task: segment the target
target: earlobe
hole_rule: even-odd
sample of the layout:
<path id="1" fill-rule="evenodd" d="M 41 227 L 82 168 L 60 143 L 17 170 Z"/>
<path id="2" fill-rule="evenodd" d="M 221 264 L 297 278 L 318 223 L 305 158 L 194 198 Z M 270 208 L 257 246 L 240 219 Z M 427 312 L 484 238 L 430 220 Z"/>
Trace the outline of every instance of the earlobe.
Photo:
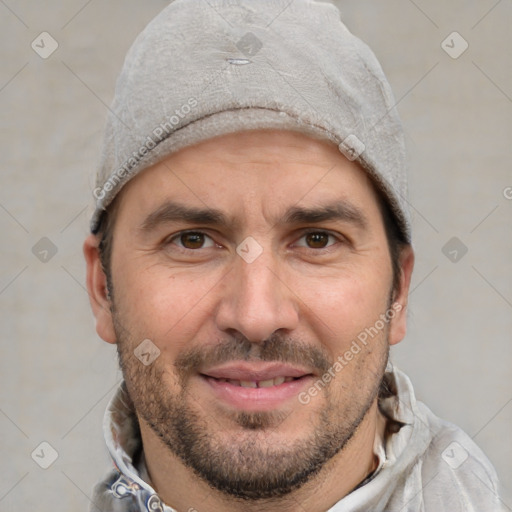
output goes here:
<path id="1" fill-rule="evenodd" d="M 115 333 L 111 309 L 111 301 L 108 293 L 106 276 L 103 270 L 98 248 L 99 240 L 97 236 L 90 234 L 84 242 L 83 249 L 87 269 L 86 278 L 86 283 L 92 310 L 96 320 L 96 330 L 99 336 L 105 341 L 109 343 L 116 343 L 117 339 Z"/>
<path id="2" fill-rule="evenodd" d="M 402 249 L 400 257 L 400 263 L 401 271 L 399 288 L 396 292 L 393 304 L 393 308 L 397 314 L 390 320 L 389 338 L 389 344 L 392 345 L 398 344 L 405 336 L 407 328 L 407 314 L 408 298 L 414 263 L 414 252 L 411 246 L 409 245 Z"/>

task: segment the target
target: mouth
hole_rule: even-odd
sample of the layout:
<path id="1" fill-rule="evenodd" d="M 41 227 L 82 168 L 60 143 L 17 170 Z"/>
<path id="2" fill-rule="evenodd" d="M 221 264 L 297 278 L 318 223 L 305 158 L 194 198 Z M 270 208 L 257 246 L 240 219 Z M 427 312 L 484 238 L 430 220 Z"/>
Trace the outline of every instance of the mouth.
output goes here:
<path id="1" fill-rule="evenodd" d="M 217 379 L 213 378 L 219 382 L 226 382 L 230 384 L 230 385 L 247 388 L 268 388 L 276 386 L 280 386 L 281 384 L 294 381 L 300 379 L 301 377 L 296 378 L 290 377 L 279 376 L 271 379 L 263 380 L 246 380 L 224 379 L 225 378 Z"/>
<path id="2" fill-rule="evenodd" d="M 268 364 L 241 363 L 222 366 L 205 370 L 199 374 L 208 391 L 215 400 L 237 410 L 242 410 L 247 412 L 270 411 L 278 409 L 295 397 L 313 380 L 314 376 L 310 369 L 280 364 Z"/>

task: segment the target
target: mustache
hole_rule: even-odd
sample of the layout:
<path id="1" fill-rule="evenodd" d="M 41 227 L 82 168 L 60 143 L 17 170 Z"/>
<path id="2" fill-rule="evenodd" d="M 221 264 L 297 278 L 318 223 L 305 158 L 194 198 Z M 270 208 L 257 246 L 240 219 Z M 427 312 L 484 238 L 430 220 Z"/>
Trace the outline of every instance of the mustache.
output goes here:
<path id="1" fill-rule="evenodd" d="M 333 364 L 327 352 L 320 348 L 312 346 L 301 341 L 275 332 L 272 336 L 261 342 L 252 342 L 242 335 L 233 336 L 220 340 L 217 344 L 205 347 L 194 347 L 178 356 L 175 362 L 176 373 L 183 379 L 192 374 L 197 373 L 200 369 L 235 361 L 243 361 L 248 362 L 252 361 L 275 362 L 304 366 L 316 370 L 323 375 Z"/>

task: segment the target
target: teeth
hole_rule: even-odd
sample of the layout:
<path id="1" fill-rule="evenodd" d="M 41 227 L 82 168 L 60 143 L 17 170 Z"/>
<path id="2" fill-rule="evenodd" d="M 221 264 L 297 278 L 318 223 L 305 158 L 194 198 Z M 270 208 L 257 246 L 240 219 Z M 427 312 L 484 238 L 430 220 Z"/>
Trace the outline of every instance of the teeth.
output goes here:
<path id="1" fill-rule="evenodd" d="M 275 377 L 277 378 L 260 381 L 242 381 L 230 379 L 217 379 L 221 382 L 227 382 L 232 385 L 241 387 L 250 388 L 266 388 L 274 386 L 278 386 L 286 382 L 290 382 L 296 379 L 292 377 Z"/>
<path id="2" fill-rule="evenodd" d="M 258 386 L 257 382 L 253 381 L 240 381 L 240 385 L 241 387 L 250 388 L 257 388 Z"/>

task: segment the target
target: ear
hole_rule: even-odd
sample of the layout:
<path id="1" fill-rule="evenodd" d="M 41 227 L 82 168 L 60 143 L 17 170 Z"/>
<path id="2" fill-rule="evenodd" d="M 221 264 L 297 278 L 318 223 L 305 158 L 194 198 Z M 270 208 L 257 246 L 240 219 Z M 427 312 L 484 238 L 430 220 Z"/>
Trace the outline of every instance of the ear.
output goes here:
<path id="1" fill-rule="evenodd" d="M 414 266 L 414 252 L 411 245 L 407 245 L 401 250 L 400 259 L 400 279 L 399 288 L 395 291 L 394 300 L 392 304 L 392 308 L 396 313 L 390 322 L 389 339 L 390 346 L 397 344 L 405 337 L 407 326 L 407 314 L 408 298 L 412 274 Z"/>
<path id="2" fill-rule="evenodd" d="M 83 250 L 87 268 L 86 283 L 92 310 L 96 320 L 96 330 L 99 336 L 105 341 L 109 343 L 117 343 L 111 310 L 111 301 L 108 295 L 107 286 L 107 279 L 102 267 L 98 248 L 99 244 L 99 238 L 91 233 L 86 239 L 83 246 Z"/>

